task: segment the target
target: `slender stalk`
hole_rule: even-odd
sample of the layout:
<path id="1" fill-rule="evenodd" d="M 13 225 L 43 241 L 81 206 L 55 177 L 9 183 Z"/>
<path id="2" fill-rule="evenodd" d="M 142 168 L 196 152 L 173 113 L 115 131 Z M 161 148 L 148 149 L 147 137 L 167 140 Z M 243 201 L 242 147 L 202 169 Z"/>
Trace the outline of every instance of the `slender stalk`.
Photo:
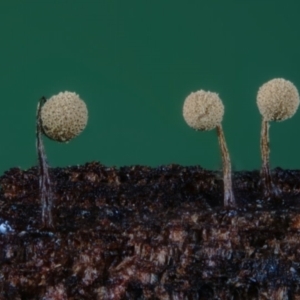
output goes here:
<path id="1" fill-rule="evenodd" d="M 272 197 L 277 197 L 279 196 L 279 192 L 277 188 L 275 186 L 272 181 L 270 170 L 269 158 L 270 154 L 269 139 L 269 128 L 270 126 L 268 121 L 267 121 L 263 118 L 262 122 L 261 135 L 260 146 L 262 159 L 261 178 L 261 184 L 263 188 L 264 192 L 264 196 L 266 199 L 270 199 Z"/>
<path id="2" fill-rule="evenodd" d="M 271 193 L 271 179 L 269 163 L 269 157 L 270 153 L 269 144 L 269 122 L 264 119 L 262 120 L 261 135 L 260 146 L 262 158 L 261 178 L 265 193 L 265 194 L 270 195 Z"/>
<path id="3" fill-rule="evenodd" d="M 36 134 L 36 145 L 38 157 L 39 179 L 39 189 L 42 207 L 42 226 L 49 229 L 54 228 L 53 220 L 52 216 L 53 200 L 54 199 L 52 190 L 52 186 L 49 174 L 49 169 L 42 139 L 42 132 L 41 109 L 46 100 L 44 96 L 38 101 L 37 111 Z"/>
<path id="4" fill-rule="evenodd" d="M 224 206 L 227 207 L 236 207 L 235 197 L 234 196 L 232 188 L 231 166 L 230 158 L 227 146 L 225 140 L 225 138 L 223 130 L 221 124 L 220 124 L 216 126 L 216 127 L 219 143 L 221 150 L 223 165 L 223 170 L 224 192 Z"/>

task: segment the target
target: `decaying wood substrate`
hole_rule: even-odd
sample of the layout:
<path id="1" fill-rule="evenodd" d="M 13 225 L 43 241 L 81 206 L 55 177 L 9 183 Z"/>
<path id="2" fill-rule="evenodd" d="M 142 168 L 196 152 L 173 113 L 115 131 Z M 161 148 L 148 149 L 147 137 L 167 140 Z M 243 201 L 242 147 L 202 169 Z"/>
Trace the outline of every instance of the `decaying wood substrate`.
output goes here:
<path id="1" fill-rule="evenodd" d="M 281 198 L 273 201 L 262 200 L 263 192 L 259 183 L 259 171 L 234 173 L 232 181 L 238 209 L 223 209 L 223 187 L 221 174 L 196 167 L 185 167 L 174 165 L 152 168 L 140 166 L 110 168 L 97 163 L 91 163 L 83 166 L 51 169 L 50 174 L 55 195 L 55 207 L 53 213 L 54 230 L 46 231 L 41 229 L 41 207 L 38 188 L 38 169 L 34 168 L 24 171 L 16 168 L 8 171 L 0 178 L 1 191 L 0 198 L 0 299 L 105 299 L 161 299 L 166 300 L 189 299 L 300 299 L 300 172 L 276 169 L 272 172 L 272 180 L 281 193 Z"/>

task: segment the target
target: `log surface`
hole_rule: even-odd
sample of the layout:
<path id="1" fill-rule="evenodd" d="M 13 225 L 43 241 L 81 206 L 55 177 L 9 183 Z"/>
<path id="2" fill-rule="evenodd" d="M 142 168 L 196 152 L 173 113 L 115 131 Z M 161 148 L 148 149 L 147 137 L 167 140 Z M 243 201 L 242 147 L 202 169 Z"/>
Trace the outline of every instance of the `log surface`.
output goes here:
<path id="1" fill-rule="evenodd" d="M 94 162 L 85 165 L 50 170 L 55 198 L 55 207 L 53 213 L 55 229 L 50 231 L 41 229 L 41 205 L 39 197 L 37 167 L 25 171 L 15 168 L 8 170 L 0 179 L 0 299 L 42 299 L 46 300 L 71 299 L 161 299 L 165 300 L 186 299 L 300 299 L 300 171 L 283 170 L 278 168 L 272 171 L 272 178 L 281 195 L 279 199 L 262 200 L 259 171 L 233 173 L 233 183 L 237 209 L 223 209 L 223 198 L 222 175 L 218 172 L 209 171 L 198 167 L 186 167 L 171 165 L 154 168 L 139 166 L 112 168 Z"/>

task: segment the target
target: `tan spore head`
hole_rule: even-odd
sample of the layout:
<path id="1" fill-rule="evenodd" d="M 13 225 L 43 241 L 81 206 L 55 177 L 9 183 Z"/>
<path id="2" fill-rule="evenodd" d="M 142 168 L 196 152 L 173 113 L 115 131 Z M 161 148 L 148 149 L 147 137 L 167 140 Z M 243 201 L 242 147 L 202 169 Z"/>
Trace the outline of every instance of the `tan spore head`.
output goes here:
<path id="1" fill-rule="evenodd" d="M 44 134 L 53 140 L 60 142 L 66 142 L 70 140 L 79 135 L 86 126 L 88 119 L 88 111 L 85 102 L 78 97 L 80 96 L 73 92 L 65 91 L 51 97 L 43 106 L 41 110 L 41 115 L 42 127 Z"/>
<path id="2" fill-rule="evenodd" d="M 282 121 L 292 117 L 298 109 L 299 103 L 299 96 L 298 91 L 294 84 L 291 82 L 282 78 L 277 78 L 269 81 L 264 84 L 259 88 L 257 96 L 257 104 L 260 112 L 263 117 L 266 121 Z"/>
<path id="3" fill-rule="evenodd" d="M 183 116 L 187 124 L 194 129 L 203 131 L 210 130 L 214 128 L 221 123 L 223 118 L 224 112 L 224 106 L 217 93 L 201 90 L 189 94 L 184 102 L 183 109 Z"/>

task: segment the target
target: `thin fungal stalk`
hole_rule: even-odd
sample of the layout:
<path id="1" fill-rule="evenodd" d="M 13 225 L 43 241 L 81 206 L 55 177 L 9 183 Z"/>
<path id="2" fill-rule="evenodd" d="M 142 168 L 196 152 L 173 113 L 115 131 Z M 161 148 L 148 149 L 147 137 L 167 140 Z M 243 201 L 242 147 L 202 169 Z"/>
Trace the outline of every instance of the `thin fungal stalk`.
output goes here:
<path id="1" fill-rule="evenodd" d="M 232 186 L 231 167 L 231 163 L 229 154 L 225 139 L 224 133 L 221 124 L 220 124 L 216 126 L 216 127 L 219 143 L 221 150 L 222 159 L 223 165 L 223 170 L 224 192 L 224 206 L 227 207 L 236 207 L 235 197 L 234 196 Z"/>
<path id="2" fill-rule="evenodd" d="M 261 177 L 262 183 L 264 190 L 265 195 L 267 196 L 271 195 L 271 185 L 272 187 L 271 181 L 271 177 L 269 163 L 269 157 L 270 153 L 269 144 L 269 122 L 267 121 L 263 118 L 262 122 L 261 133 L 260 148 L 261 150 L 262 160 Z"/>
<path id="3" fill-rule="evenodd" d="M 260 146 L 262 158 L 261 179 L 261 184 L 264 192 L 264 196 L 266 199 L 270 199 L 271 197 L 275 197 L 279 196 L 279 192 L 278 190 L 273 183 L 272 180 L 270 169 L 269 158 L 270 154 L 269 139 L 269 128 L 270 126 L 268 121 L 263 118 L 262 122 L 261 135 Z"/>
<path id="4" fill-rule="evenodd" d="M 38 157 L 39 181 L 39 190 L 41 202 L 42 210 L 42 224 L 43 228 L 49 229 L 54 228 L 52 213 L 53 205 L 53 199 L 54 199 L 53 195 L 52 186 L 49 173 L 49 169 L 46 155 L 44 145 L 42 139 L 42 132 L 41 109 L 43 105 L 46 101 L 45 97 L 42 97 L 38 103 L 37 111 L 36 134 L 36 145 Z"/>

